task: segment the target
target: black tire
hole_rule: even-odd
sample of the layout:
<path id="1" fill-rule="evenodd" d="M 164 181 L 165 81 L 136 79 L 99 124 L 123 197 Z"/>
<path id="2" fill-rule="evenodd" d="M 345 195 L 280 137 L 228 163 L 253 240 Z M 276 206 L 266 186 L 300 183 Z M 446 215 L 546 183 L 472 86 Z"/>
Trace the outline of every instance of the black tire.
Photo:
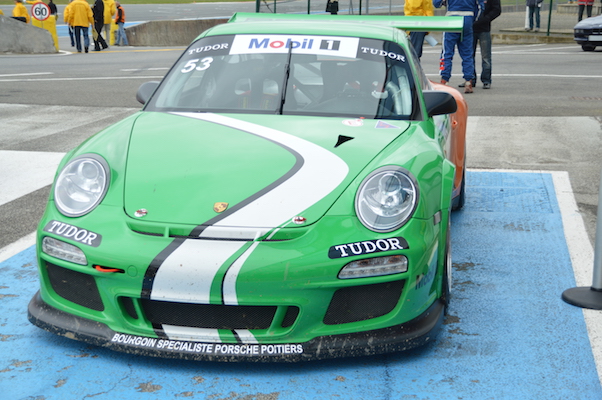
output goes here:
<path id="1" fill-rule="evenodd" d="M 451 228 L 451 220 L 448 216 L 448 223 L 446 235 L 446 239 L 444 259 L 442 284 L 441 295 L 440 299 L 443 303 L 445 307 L 445 315 L 447 315 L 450 302 L 452 285 L 452 270 L 451 247 L 451 234 L 450 236 Z"/>
<path id="2" fill-rule="evenodd" d="M 460 193 L 452 200 L 452 208 L 451 206 L 452 211 L 454 211 L 462 209 L 465 203 L 465 167 L 464 167 L 461 185 L 460 189 Z"/>
<path id="3" fill-rule="evenodd" d="M 581 46 L 583 51 L 594 51 L 596 47 L 597 46 L 591 45 L 583 45 Z"/>

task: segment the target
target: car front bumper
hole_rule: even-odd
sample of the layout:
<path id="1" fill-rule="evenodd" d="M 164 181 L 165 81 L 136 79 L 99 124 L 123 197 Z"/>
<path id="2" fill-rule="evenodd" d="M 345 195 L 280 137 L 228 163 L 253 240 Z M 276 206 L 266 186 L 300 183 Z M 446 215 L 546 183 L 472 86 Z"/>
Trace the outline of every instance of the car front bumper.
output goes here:
<path id="1" fill-rule="evenodd" d="M 435 301 L 423 314 L 405 324 L 369 331 L 337 335 L 321 336 L 303 343 L 279 344 L 233 344 L 175 340 L 130 335 L 116 332 L 104 324 L 63 312 L 45 303 L 38 292 L 29 303 L 28 312 L 29 321 L 40 328 L 61 336 L 114 350 L 132 354 L 191 360 L 238 362 L 294 362 L 344 357 L 368 356 L 406 350 L 423 345 L 434 340 L 444 319 L 445 306 L 441 300 Z"/>

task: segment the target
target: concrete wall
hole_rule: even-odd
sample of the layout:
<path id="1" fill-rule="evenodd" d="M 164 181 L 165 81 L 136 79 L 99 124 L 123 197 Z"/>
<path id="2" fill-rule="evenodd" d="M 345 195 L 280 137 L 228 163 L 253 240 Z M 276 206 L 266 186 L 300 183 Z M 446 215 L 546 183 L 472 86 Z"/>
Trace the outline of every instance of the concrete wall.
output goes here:
<path id="1" fill-rule="evenodd" d="M 0 15 L 0 53 L 24 53 L 28 54 L 47 53 L 57 53 L 53 39 L 50 33 L 46 30 L 16 20 L 12 18 Z"/>
<path id="2" fill-rule="evenodd" d="M 126 29 L 126 34 L 128 39 L 129 45 L 136 46 L 188 46 L 194 38 L 207 29 L 219 24 L 226 23 L 228 19 L 198 19 L 200 20 L 155 21 L 151 21 L 133 26 Z"/>
<path id="3" fill-rule="evenodd" d="M 578 3 L 570 3 L 568 4 L 559 4 L 557 7 L 557 12 L 563 14 L 571 14 L 578 15 Z M 598 5 L 594 5 L 592 8 L 592 16 L 596 16 L 602 14 L 602 6 Z M 584 11 L 583 18 L 587 18 L 587 13 L 588 12 Z"/>

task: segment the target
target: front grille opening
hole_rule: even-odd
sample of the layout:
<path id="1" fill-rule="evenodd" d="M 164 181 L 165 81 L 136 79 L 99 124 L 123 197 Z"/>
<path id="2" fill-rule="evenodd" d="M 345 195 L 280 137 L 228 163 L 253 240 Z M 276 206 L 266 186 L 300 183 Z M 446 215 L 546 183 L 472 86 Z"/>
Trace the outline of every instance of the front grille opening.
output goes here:
<path id="1" fill-rule="evenodd" d="M 46 262 L 46 268 L 51 285 L 56 294 L 67 300 L 84 307 L 98 311 L 103 311 L 104 307 L 94 277 L 90 275 L 65 268 Z"/>
<path id="2" fill-rule="evenodd" d="M 128 297 L 121 297 L 120 296 L 119 301 L 122 307 L 125 311 L 131 318 L 136 320 L 138 319 L 138 315 L 135 308 L 132 298 Z"/>
<path id="3" fill-rule="evenodd" d="M 361 321 L 376 318 L 387 314 L 393 310 L 398 303 L 401 296 L 405 280 L 394 281 L 378 284 L 348 287 L 337 290 L 334 294 L 324 318 L 323 322 L 327 325 L 334 325 Z"/>
<path id="4" fill-rule="evenodd" d="M 287 328 L 292 326 L 296 320 L 299 314 L 299 307 L 291 306 L 286 308 L 288 309 L 287 310 L 284 318 L 281 325 L 283 328 Z"/>
<path id="5" fill-rule="evenodd" d="M 154 326 L 162 324 L 189 327 L 213 329 L 266 329 L 270 327 L 277 309 L 277 306 L 241 306 L 219 305 L 196 304 L 160 301 L 142 299 L 141 303 L 146 317 Z"/>

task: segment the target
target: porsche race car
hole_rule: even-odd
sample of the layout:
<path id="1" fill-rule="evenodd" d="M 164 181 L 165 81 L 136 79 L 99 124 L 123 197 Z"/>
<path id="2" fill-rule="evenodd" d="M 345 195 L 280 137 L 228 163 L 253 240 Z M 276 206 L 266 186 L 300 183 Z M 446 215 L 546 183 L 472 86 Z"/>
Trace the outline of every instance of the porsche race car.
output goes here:
<path id="1" fill-rule="evenodd" d="M 220 361 L 297 361 L 375 354 L 405 350 L 434 340 L 451 296 L 450 211 L 464 205 L 465 135 L 467 108 L 460 92 L 427 80 L 403 30 L 462 31 L 462 17 L 403 17 L 249 14 L 237 14 L 228 22 L 205 31 L 188 47 L 161 82 L 145 82 L 136 94 L 144 109 L 90 138 L 65 156 L 60 165 L 37 234 L 37 254 L 41 287 L 28 306 L 30 322 L 55 334 L 120 351 L 151 356 Z"/>

